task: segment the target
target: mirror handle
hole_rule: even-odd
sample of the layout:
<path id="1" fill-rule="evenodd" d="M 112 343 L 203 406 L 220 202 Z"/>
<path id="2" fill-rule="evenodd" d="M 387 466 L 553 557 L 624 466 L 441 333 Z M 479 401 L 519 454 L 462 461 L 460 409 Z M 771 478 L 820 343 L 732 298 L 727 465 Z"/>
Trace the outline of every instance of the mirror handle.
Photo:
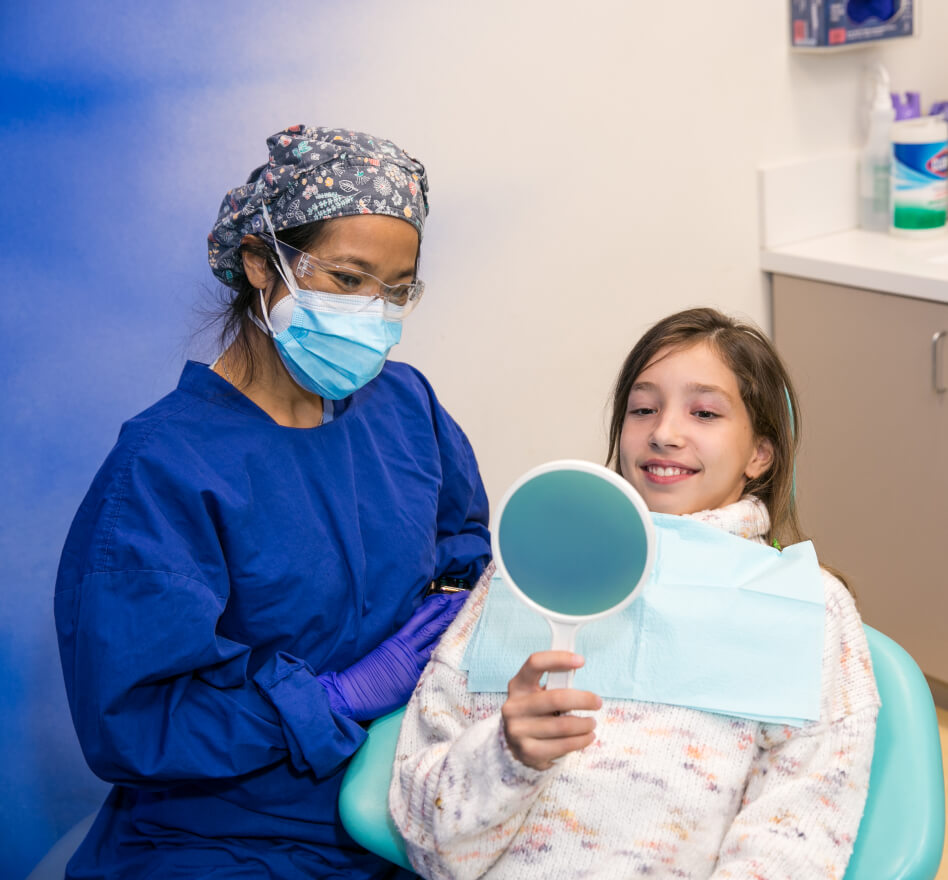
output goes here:
<path id="1" fill-rule="evenodd" d="M 576 633 L 581 624 L 560 622 L 548 618 L 552 636 L 551 650 L 559 650 L 575 652 Z M 548 673 L 546 689 L 571 688 L 575 669 Z"/>

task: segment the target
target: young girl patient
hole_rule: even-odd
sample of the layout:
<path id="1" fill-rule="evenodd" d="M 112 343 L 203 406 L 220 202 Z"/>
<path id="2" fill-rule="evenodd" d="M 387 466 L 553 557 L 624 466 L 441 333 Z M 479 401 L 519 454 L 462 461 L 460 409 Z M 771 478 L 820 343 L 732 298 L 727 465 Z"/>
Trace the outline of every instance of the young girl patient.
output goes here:
<path id="1" fill-rule="evenodd" d="M 465 653 L 489 595 L 491 571 L 487 572 L 434 653 L 409 704 L 398 744 L 389 804 L 413 865 L 425 878 L 686 878 L 690 880 L 841 880 L 850 857 L 866 798 L 879 702 L 863 630 L 851 596 L 836 577 L 812 563 L 817 595 L 822 577 L 822 665 L 813 657 L 814 720 L 791 724 L 642 700 L 605 697 L 577 688 L 545 690 L 540 681 L 546 672 L 581 668 L 585 659 L 569 652 L 541 651 L 531 654 L 503 692 L 470 693 Z M 771 343 L 759 330 L 709 309 L 693 309 L 667 317 L 645 334 L 626 359 L 616 383 L 609 442 L 609 463 L 640 492 L 651 512 L 676 515 L 776 549 L 802 540 L 793 502 L 793 462 L 799 435 L 799 408 L 790 380 Z M 597 650 L 585 657 L 591 671 Z"/>

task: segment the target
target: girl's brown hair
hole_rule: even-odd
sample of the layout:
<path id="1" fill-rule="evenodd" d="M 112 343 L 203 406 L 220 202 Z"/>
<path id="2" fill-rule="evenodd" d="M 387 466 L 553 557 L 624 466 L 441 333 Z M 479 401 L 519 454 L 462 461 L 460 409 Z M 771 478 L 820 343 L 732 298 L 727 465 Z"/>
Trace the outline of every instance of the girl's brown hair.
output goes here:
<path id="1" fill-rule="evenodd" d="M 755 435 L 769 440 L 773 447 L 773 462 L 764 474 L 748 482 L 744 491 L 761 499 L 769 511 L 771 523 L 766 539 L 768 543 L 791 544 L 804 540 L 799 523 L 794 496 L 794 463 L 801 436 L 800 411 L 796 394 L 786 369 L 770 340 L 754 325 L 736 320 L 710 308 L 694 308 L 674 314 L 658 322 L 639 340 L 626 359 L 616 381 L 613 399 L 607 463 L 620 473 L 619 442 L 632 385 L 647 366 L 666 348 L 681 349 L 700 343 L 707 343 L 734 373 Z"/>

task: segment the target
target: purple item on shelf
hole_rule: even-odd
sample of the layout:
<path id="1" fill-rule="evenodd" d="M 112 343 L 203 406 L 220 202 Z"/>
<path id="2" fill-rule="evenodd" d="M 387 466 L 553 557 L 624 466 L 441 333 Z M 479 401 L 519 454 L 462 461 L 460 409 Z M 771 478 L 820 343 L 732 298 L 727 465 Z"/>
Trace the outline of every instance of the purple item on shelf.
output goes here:
<path id="1" fill-rule="evenodd" d="M 935 102 L 931 107 L 929 111 L 929 116 L 942 116 L 948 119 L 948 100 Z"/>
<path id="2" fill-rule="evenodd" d="M 907 119 L 920 117 L 921 113 L 920 92 L 907 91 L 903 100 L 898 93 L 891 93 L 893 106 L 896 112 L 896 121 Z"/>

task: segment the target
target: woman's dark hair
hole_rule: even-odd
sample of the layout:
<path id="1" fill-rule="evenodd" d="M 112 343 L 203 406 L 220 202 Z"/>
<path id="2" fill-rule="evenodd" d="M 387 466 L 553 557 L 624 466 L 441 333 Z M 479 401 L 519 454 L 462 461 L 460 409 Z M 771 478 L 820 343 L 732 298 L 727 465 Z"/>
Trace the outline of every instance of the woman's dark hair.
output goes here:
<path id="1" fill-rule="evenodd" d="M 642 372 L 665 348 L 682 349 L 701 343 L 708 344 L 734 373 L 756 437 L 769 439 L 773 447 L 774 461 L 763 474 L 747 483 L 744 493 L 756 495 L 767 507 L 772 522 L 766 540 L 789 544 L 804 540 L 800 527 L 794 497 L 794 463 L 801 437 L 801 419 L 797 396 L 787 371 L 772 343 L 756 326 L 733 319 L 712 308 L 695 308 L 676 313 L 657 323 L 642 337 L 629 354 L 616 380 L 609 433 L 608 462 L 620 473 L 619 442 L 632 386 Z"/>
<path id="2" fill-rule="evenodd" d="M 221 351 L 225 351 L 229 346 L 234 345 L 244 367 L 241 384 L 250 384 L 259 366 L 258 356 L 252 341 L 255 330 L 248 311 L 260 295 L 244 273 L 236 289 L 221 285 L 218 295 L 218 307 L 209 317 L 204 327 L 219 326 L 218 340 Z M 326 223 L 318 221 L 280 231 L 276 236 L 280 241 L 300 251 L 307 251 L 318 244 L 326 231 Z M 278 261 L 271 248 L 260 238 L 254 237 L 240 247 L 241 257 L 246 252 L 254 253 L 265 259 L 270 266 L 275 267 Z"/>

